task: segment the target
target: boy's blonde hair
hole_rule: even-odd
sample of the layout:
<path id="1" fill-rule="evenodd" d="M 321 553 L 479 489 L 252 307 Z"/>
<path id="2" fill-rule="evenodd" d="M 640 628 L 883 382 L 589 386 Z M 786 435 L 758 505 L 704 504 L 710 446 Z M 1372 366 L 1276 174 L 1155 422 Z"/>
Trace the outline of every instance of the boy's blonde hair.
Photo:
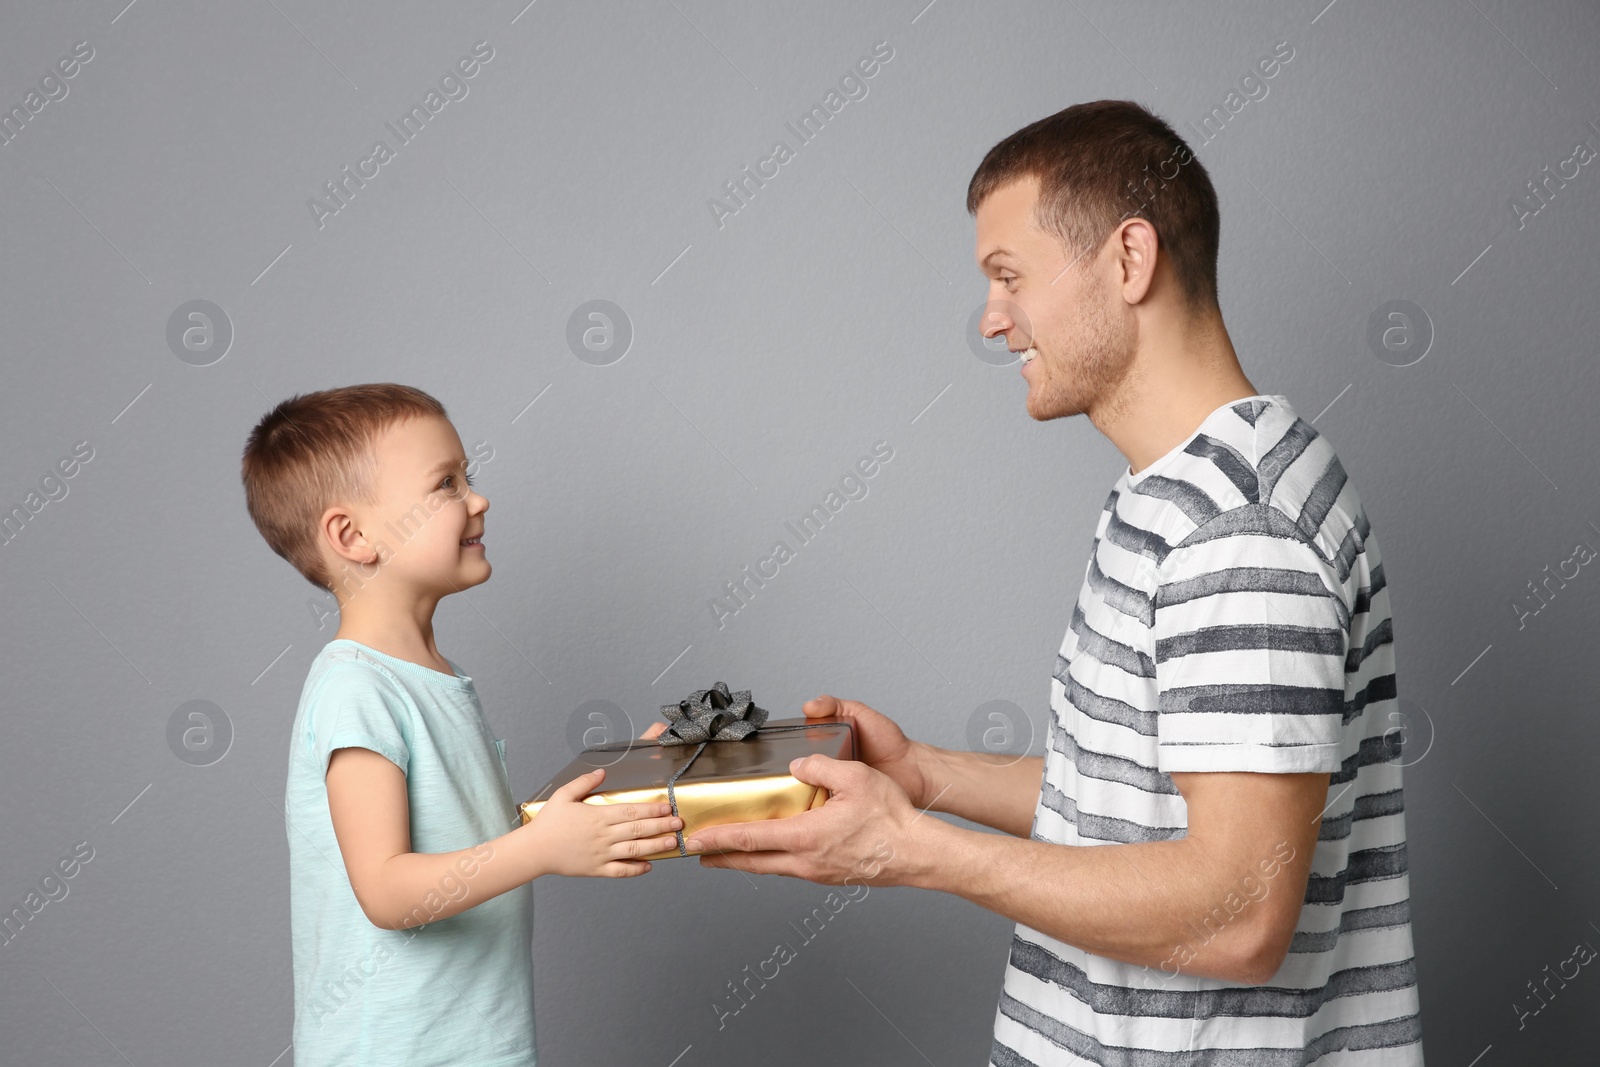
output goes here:
<path id="1" fill-rule="evenodd" d="M 317 522 L 331 504 L 351 500 L 370 502 L 376 498 L 376 466 L 373 447 L 378 437 L 392 425 L 413 417 L 447 416 L 442 403 L 423 391 L 395 383 L 371 383 L 296 395 L 274 407 L 252 430 L 244 448 L 241 470 L 249 514 L 268 545 L 318 588 L 330 592 L 334 585 L 318 550 Z"/>

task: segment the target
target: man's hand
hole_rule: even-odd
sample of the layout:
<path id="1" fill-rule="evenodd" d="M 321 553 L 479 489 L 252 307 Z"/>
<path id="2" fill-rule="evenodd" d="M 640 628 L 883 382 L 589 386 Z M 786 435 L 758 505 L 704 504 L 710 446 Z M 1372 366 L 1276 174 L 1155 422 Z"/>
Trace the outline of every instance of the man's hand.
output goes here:
<path id="1" fill-rule="evenodd" d="M 757 874 L 781 874 L 832 885 L 845 884 L 846 880 L 871 885 L 901 884 L 908 877 L 913 829 L 920 815 L 898 783 L 887 775 L 857 761 L 833 759 L 816 754 L 793 761 L 790 772 L 802 782 L 827 788 L 831 798 L 821 807 L 785 819 L 729 824 L 695 831 L 685 844 L 690 852 L 703 851 L 702 866 L 731 868 Z M 890 721 L 863 705 L 854 705 L 902 737 Z"/>
<path id="2" fill-rule="evenodd" d="M 673 848 L 683 820 L 673 815 L 668 803 L 642 804 L 587 804 L 582 799 L 602 783 L 605 773 L 603 768 L 586 773 L 556 789 L 531 822 L 513 831 L 510 837 L 523 839 L 536 874 L 559 874 L 571 876 L 628 877 L 646 873 L 652 865 L 639 857 Z"/>
<path id="3" fill-rule="evenodd" d="M 822 695 L 804 704 L 803 710 L 807 718 L 835 717 L 854 724 L 859 760 L 881 772 L 896 783 L 914 806 L 920 809 L 927 806 L 927 777 L 921 764 L 922 746 L 909 740 L 893 720 L 860 701 L 838 699 L 830 695 Z"/>

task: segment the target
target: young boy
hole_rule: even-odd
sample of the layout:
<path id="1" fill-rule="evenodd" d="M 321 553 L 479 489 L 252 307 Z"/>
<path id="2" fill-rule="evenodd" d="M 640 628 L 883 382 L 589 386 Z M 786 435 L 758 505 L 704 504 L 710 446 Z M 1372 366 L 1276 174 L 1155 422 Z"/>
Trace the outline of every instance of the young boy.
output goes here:
<path id="1" fill-rule="evenodd" d="M 339 631 L 311 663 L 292 728 L 286 794 L 295 1002 L 293 1037 L 297 1067 L 328 1064 L 487 1067 L 536 1063 L 532 995 L 530 881 L 544 874 L 626 877 L 645 873 L 651 864 L 634 858 L 671 847 L 680 824 L 666 804 L 619 806 L 580 803 L 605 777 L 599 769 L 560 788 L 535 822 L 520 827 L 505 765 L 504 744 L 487 728 L 472 678 L 436 648 L 431 618 L 441 597 L 485 582 L 491 573 L 483 538 L 489 501 L 473 490 L 461 441 L 437 399 L 402 384 L 368 384 L 298 395 L 276 406 L 251 432 L 243 454 L 242 471 L 248 510 L 267 543 L 315 585 L 336 595 L 340 611 Z"/>

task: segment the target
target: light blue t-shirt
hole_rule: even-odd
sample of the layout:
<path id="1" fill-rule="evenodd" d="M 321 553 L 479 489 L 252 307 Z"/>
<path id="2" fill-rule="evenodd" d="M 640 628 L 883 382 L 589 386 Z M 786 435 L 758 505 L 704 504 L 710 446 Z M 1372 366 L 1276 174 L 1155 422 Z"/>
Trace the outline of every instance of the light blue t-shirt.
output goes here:
<path id="1" fill-rule="evenodd" d="M 471 678 L 452 660 L 453 676 L 396 658 L 349 639 L 334 639 L 312 661 L 295 719 L 289 759 L 285 807 L 290 860 L 295 1019 L 293 1032 L 296 1067 L 404 1065 L 408 1067 L 532 1067 L 535 1063 L 532 963 L 532 886 L 524 885 L 448 918 L 401 930 L 380 929 L 368 920 L 355 898 L 332 825 L 324 776 L 334 749 L 359 746 L 382 754 L 406 772 L 412 851 L 437 854 L 482 846 L 520 824 L 505 765 L 504 742 L 491 737 Z M 424 907 L 431 912 L 464 892 L 477 865 L 469 857 L 466 870 L 448 872 Z M 480 861 L 493 853 L 486 847 L 473 854 Z"/>

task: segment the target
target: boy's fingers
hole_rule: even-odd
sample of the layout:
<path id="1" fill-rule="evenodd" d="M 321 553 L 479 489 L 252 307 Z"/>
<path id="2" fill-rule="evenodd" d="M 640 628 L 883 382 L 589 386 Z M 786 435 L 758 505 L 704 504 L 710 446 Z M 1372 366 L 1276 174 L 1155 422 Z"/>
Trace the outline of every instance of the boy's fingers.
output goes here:
<path id="1" fill-rule="evenodd" d="M 671 814 L 672 809 L 670 803 L 638 803 L 619 805 L 606 805 L 603 809 L 605 820 L 610 823 L 621 823 L 666 816 Z"/>
<path id="2" fill-rule="evenodd" d="M 608 862 L 600 868 L 599 874 L 612 877 L 634 877 L 647 873 L 651 868 L 651 864 L 647 861 L 612 860 Z"/>
<path id="3" fill-rule="evenodd" d="M 584 774 L 561 786 L 552 793 L 551 800 L 575 801 L 580 800 L 598 786 L 603 779 L 605 772 L 604 768 L 599 768 Z"/>
<path id="4" fill-rule="evenodd" d="M 619 824 L 613 828 L 616 840 L 633 840 L 665 833 L 669 834 L 683 826 L 681 818 L 670 816 L 661 818 L 638 820 L 627 823 Z"/>
<path id="5" fill-rule="evenodd" d="M 677 848 L 677 839 L 673 833 L 651 839 L 625 839 L 612 844 L 611 850 L 614 855 L 620 858 L 647 863 L 642 857 L 669 850 L 675 852 Z"/>

